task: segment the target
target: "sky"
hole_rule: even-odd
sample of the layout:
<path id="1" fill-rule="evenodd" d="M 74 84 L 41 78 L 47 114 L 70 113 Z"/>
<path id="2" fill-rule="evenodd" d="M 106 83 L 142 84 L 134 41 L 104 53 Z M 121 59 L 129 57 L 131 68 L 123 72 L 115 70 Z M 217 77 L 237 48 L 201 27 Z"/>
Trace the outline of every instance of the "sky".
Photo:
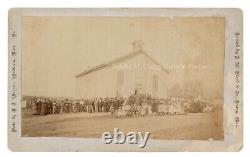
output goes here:
<path id="1" fill-rule="evenodd" d="M 197 82 L 203 88 L 205 93 L 223 93 L 224 45 L 224 18 L 218 17 L 176 17 L 172 19 L 167 17 L 84 17 L 80 16 L 56 17 L 55 16 L 47 17 L 29 16 L 31 17 L 22 17 L 22 91 L 23 95 L 41 96 L 74 96 L 76 85 L 75 75 L 89 68 L 127 54 L 132 52 L 132 48 L 131 43 L 137 40 L 145 42 L 142 49 L 165 67 L 170 69 L 173 82 L 169 82 L 172 86 L 177 83 L 183 86 Z M 184 70 L 179 67 L 189 67 Z"/>

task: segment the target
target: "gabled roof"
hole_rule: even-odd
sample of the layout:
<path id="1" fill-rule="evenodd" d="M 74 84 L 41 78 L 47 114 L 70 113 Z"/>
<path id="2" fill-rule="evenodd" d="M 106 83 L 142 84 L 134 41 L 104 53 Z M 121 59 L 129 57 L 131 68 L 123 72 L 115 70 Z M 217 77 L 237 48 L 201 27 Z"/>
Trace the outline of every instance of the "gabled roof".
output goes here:
<path id="1" fill-rule="evenodd" d="M 136 56 L 140 54 L 142 54 L 146 56 L 148 58 L 153 62 L 159 66 L 164 72 L 168 73 L 170 72 L 166 69 L 159 63 L 145 52 L 143 51 L 136 51 L 138 52 L 133 52 L 123 56 L 115 59 L 103 64 L 98 65 L 94 67 L 88 69 L 74 76 L 77 78 L 78 78 L 85 75 L 97 70 L 101 69 L 105 67 L 113 64 L 116 63 L 123 61 Z"/>

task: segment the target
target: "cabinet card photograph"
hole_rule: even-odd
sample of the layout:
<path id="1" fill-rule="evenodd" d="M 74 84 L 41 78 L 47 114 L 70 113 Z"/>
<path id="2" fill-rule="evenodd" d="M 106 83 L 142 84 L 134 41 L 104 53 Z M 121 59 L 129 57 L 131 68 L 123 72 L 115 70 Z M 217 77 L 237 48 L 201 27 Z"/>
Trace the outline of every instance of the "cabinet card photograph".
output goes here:
<path id="1" fill-rule="evenodd" d="M 239 151 L 242 147 L 243 114 L 242 91 L 243 80 L 242 69 L 243 64 L 242 57 L 242 12 L 238 9 L 121 9 L 24 9 L 18 8 L 9 10 L 9 148 L 14 151 Z"/>

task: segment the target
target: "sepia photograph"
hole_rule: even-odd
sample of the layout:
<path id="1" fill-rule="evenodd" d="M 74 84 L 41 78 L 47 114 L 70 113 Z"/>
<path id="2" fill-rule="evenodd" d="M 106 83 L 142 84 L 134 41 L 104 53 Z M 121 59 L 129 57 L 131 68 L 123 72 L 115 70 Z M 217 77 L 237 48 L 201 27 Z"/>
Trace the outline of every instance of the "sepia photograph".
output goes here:
<path id="1" fill-rule="evenodd" d="M 175 151 L 238 151 L 242 148 L 243 126 L 242 92 L 243 88 L 242 69 L 243 64 L 242 43 L 242 13 L 240 9 L 170 9 L 122 8 L 112 9 L 108 8 L 92 9 L 81 8 L 77 9 L 36 9 L 14 8 L 9 11 L 9 124 L 9 146 L 11 150 L 30 151 Z"/>
<path id="2" fill-rule="evenodd" d="M 105 130 L 112 132 L 114 128 L 118 128 L 125 133 L 132 131 L 146 131 L 150 132 L 149 138 L 155 139 L 178 140 L 223 140 L 223 99 L 224 55 L 224 17 L 180 17 L 171 19 L 167 17 L 31 17 L 22 17 L 22 28 L 22 137 L 72 137 L 99 138 Z"/>

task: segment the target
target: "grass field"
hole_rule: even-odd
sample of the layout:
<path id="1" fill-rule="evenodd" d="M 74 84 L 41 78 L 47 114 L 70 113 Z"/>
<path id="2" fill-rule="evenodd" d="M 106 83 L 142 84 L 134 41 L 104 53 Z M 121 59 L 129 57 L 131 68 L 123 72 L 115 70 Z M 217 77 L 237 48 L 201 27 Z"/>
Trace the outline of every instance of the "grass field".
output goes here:
<path id="1" fill-rule="evenodd" d="M 119 128 L 119 130 L 125 133 L 132 131 L 138 132 L 139 131 L 145 132 L 148 131 L 150 132 L 150 138 L 155 139 L 159 139 L 200 140 L 206 140 L 212 138 L 215 140 L 223 140 L 223 134 L 222 113 L 218 112 L 212 113 L 195 113 L 184 115 L 176 115 L 154 116 L 137 117 L 129 118 L 123 118 L 117 119 L 113 118 L 107 113 L 98 113 L 94 114 L 86 113 L 73 113 L 56 115 L 36 116 L 30 115 L 30 111 L 27 109 L 22 109 L 22 136 L 29 137 L 71 137 L 100 138 L 103 132 L 107 131 L 112 132 L 114 128 Z"/>

